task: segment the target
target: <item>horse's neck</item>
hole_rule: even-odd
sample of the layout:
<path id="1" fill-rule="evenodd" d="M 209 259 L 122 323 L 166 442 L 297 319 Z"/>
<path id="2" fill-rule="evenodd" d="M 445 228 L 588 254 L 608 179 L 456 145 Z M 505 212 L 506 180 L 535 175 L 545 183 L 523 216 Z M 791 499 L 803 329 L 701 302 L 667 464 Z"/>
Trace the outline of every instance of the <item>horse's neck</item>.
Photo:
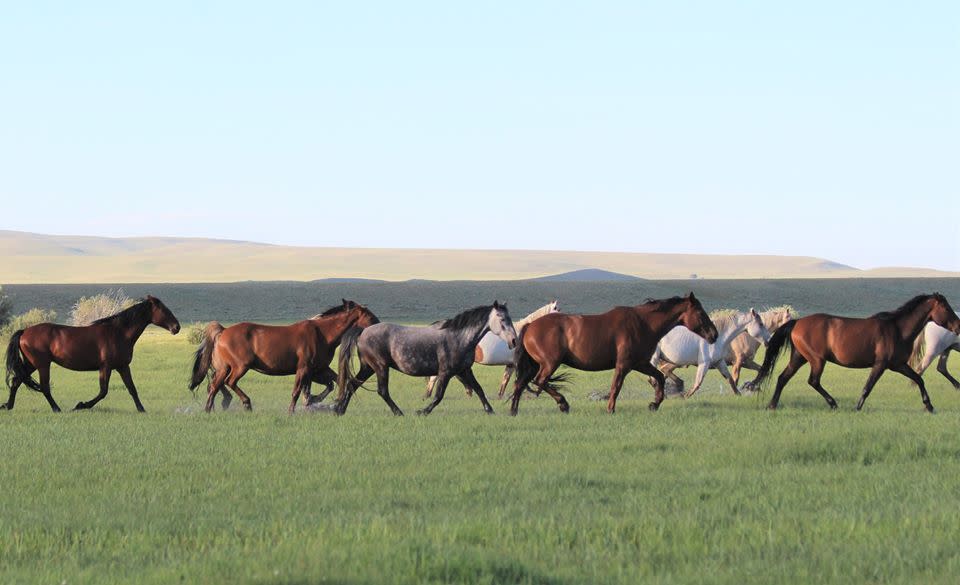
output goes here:
<path id="1" fill-rule="evenodd" d="M 313 320 L 314 324 L 322 337 L 331 345 L 338 344 L 345 333 L 356 323 L 357 319 L 347 314 L 340 314 L 330 318 Z"/>
<path id="2" fill-rule="evenodd" d="M 768 330 L 773 330 L 774 320 L 778 315 L 778 312 L 774 311 L 766 311 L 760 314 L 761 320 L 764 325 Z"/>
<path id="3" fill-rule="evenodd" d="M 476 347 L 484 336 L 489 330 L 489 328 L 485 322 L 483 325 L 475 326 L 469 328 L 461 329 L 455 332 L 455 338 L 458 340 L 458 344 L 465 349 L 468 348 L 472 349 Z"/>
<path id="4" fill-rule="evenodd" d="M 914 340 L 925 327 L 930 318 L 930 314 L 931 308 L 929 302 L 918 306 L 911 312 L 898 317 L 896 321 L 902 339 Z"/>
<path id="5" fill-rule="evenodd" d="M 522 319 L 515 323 L 515 329 L 519 330 L 524 327 L 531 322 L 547 314 L 550 309 L 550 305 L 546 305 L 528 315 Z"/>
<path id="6" fill-rule="evenodd" d="M 136 342 L 142 334 L 147 326 L 151 324 L 150 318 L 145 318 L 142 322 L 138 322 L 129 324 L 123 329 L 123 336 L 133 342 Z"/>
<path id="7" fill-rule="evenodd" d="M 648 323 L 658 339 L 663 337 L 676 326 L 681 324 L 681 317 L 686 307 L 683 303 L 678 303 L 677 305 L 668 310 L 649 309 L 645 311 L 640 307 L 637 311 L 644 320 Z"/>
<path id="8" fill-rule="evenodd" d="M 718 338 L 714 344 L 718 347 L 724 347 L 742 332 L 746 330 L 750 322 L 750 315 L 741 314 L 737 314 L 730 319 L 718 333 Z"/>

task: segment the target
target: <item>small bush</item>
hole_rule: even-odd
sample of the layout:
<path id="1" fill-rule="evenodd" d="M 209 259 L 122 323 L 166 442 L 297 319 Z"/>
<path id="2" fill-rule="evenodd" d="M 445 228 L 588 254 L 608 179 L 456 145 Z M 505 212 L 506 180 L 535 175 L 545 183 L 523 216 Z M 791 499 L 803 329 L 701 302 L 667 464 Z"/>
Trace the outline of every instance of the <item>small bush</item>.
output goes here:
<path id="1" fill-rule="evenodd" d="M 0 337 L 5 341 L 15 332 L 36 324 L 55 321 L 57 316 L 56 312 L 51 310 L 45 310 L 37 308 L 33 308 L 25 313 L 14 317 L 7 322 L 0 330 Z"/>
<path id="2" fill-rule="evenodd" d="M 89 297 L 81 297 L 73 306 L 70 313 L 70 324 L 77 326 L 83 326 L 88 325 L 99 319 L 111 316 L 133 305 L 135 301 L 128 297 L 122 289 L 118 289 Z"/>
<path id="3" fill-rule="evenodd" d="M 183 328 L 187 342 L 192 345 L 198 345 L 203 339 L 206 323 L 194 322 Z"/>
<path id="4" fill-rule="evenodd" d="M 12 300 L 2 291 L 2 287 L 0 287 L 0 327 L 4 326 L 9 322 L 12 315 Z"/>

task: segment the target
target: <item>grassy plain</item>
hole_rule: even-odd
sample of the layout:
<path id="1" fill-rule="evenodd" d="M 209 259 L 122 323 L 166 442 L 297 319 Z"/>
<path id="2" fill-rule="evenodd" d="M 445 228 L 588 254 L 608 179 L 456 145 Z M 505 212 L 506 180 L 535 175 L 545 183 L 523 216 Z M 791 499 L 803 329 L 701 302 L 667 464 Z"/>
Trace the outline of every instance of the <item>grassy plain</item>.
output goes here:
<path id="1" fill-rule="evenodd" d="M 204 414 L 185 386 L 191 347 L 181 338 L 151 328 L 138 347 L 132 370 L 149 413 L 138 416 L 119 379 L 112 380 L 110 394 L 94 411 L 53 415 L 40 396 L 22 389 L 15 412 L 1 412 L 0 582 L 7 583 L 666 583 L 957 583 L 960 575 L 960 396 L 932 371 L 927 375 L 937 415 L 924 414 L 916 390 L 897 374 L 885 374 L 861 414 L 851 411 L 866 372 L 828 368 L 823 382 L 842 405 L 833 413 L 805 383 L 805 369 L 785 391 L 780 412 L 763 411 L 765 397 L 732 397 L 711 372 L 701 396 L 685 401 L 670 398 L 658 414 L 647 412 L 650 388 L 636 373 L 628 378 L 616 416 L 586 396 L 607 386 L 610 374 L 575 373 L 567 393 L 573 412 L 563 417 L 548 396 L 523 401 L 519 418 L 506 417 L 507 405 L 494 401 L 497 416 L 483 416 L 478 402 L 452 384 L 445 401 L 429 419 L 411 415 L 421 403 L 422 381 L 392 376 L 394 398 L 411 416 L 393 418 L 376 394 L 361 392 L 345 417 L 285 412 L 292 380 L 249 374 L 244 381 L 256 411 Z M 54 395 L 64 408 L 95 395 L 96 374 L 53 370 Z M 500 369 L 477 367 L 481 383 L 493 393 Z"/>

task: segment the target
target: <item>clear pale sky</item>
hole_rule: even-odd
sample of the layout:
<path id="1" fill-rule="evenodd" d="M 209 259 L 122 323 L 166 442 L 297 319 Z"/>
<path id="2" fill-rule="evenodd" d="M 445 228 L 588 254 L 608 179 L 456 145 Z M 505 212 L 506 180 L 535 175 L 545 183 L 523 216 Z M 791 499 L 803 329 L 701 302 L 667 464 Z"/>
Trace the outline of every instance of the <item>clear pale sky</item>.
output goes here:
<path id="1" fill-rule="evenodd" d="M 813 255 L 861 267 L 904 265 L 960 270 L 960 10 L 959 2 L 374 2 L 264 2 L 56 3 L 6 2 L 0 20 L 0 228 L 64 234 L 205 236 L 302 245 L 391 247 L 500 248 Z"/>

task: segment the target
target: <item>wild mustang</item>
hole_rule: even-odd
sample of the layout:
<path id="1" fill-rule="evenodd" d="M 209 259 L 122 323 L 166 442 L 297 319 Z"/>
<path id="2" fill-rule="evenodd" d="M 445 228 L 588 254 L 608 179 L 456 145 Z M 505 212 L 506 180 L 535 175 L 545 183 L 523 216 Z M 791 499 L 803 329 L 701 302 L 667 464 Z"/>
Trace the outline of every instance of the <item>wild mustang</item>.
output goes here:
<path id="1" fill-rule="evenodd" d="M 225 328 L 217 322 L 210 323 L 196 352 L 190 386 L 191 391 L 201 384 L 209 371 L 213 372 L 209 385 L 205 411 L 211 411 L 217 391 L 223 393 L 222 408 L 228 409 L 231 397 L 224 386 L 233 389 L 247 411 L 252 409 L 250 398 L 238 387 L 239 380 L 250 370 L 273 376 L 296 375 L 288 412 L 294 412 L 298 398 L 303 394 L 305 405 L 321 401 L 329 394 L 337 374 L 328 367 L 344 333 L 352 327 L 366 327 L 379 323 L 379 319 L 365 306 L 343 299 L 341 303 L 313 318 L 284 326 L 272 326 L 249 323 L 241 323 Z M 313 382 L 327 385 L 327 390 L 318 397 L 311 397 L 310 388 Z"/>
<path id="2" fill-rule="evenodd" d="M 562 412 L 569 412 L 569 404 L 557 390 L 557 384 L 565 377 L 552 375 L 562 365 L 586 371 L 615 370 L 608 402 L 608 412 L 615 413 L 616 401 L 626 375 L 633 369 L 654 378 L 655 398 L 649 405 L 650 410 L 657 410 L 663 400 L 664 375 L 650 362 L 659 341 L 674 327 L 682 325 L 713 343 L 718 338 L 718 331 L 692 292 L 685 297 L 675 297 L 664 300 L 651 300 L 634 307 L 618 307 L 599 315 L 550 314 L 530 323 L 523 332 L 517 354 L 517 372 L 510 414 L 517 414 L 520 397 L 527 384 L 532 382 L 555 399 Z"/>
<path id="3" fill-rule="evenodd" d="M 688 329 L 681 327 L 674 328 L 663 337 L 658 345 L 652 361 L 665 376 L 678 379 L 674 373 L 675 368 L 696 365 L 697 369 L 694 385 L 683 397 L 691 397 L 701 386 L 708 370 L 715 367 L 727 381 L 735 395 L 741 394 L 735 381 L 726 366 L 725 357 L 733 340 L 743 332 L 764 345 L 770 340 L 770 334 L 759 315 L 752 307 L 747 313 L 731 310 L 716 311 L 709 316 L 718 330 L 718 337 L 715 343 L 710 343 Z"/>
<path id="4" fill-rule="evenodd" d="M 52 363 L 71 370 L 82 371 L 99 371 L 100 393 L 90 401 L 77 403 L 75 410 L 90 409 L 107 395 L 110 377 L 113 369 L 119 373 L 139 412 L 145 412 L 131 375 L 130 366 L 135 344 L 147 326 L 153 324 L 166 329 L 175 335 L 180 331 L 180 324 L 171 311 L 158 298 L 147 296 L 130 307 L 112 316 L 97 320 L 90 325 L 78 327 L 46 323 L 35 325 L 14 333 L 8 345 L 6 357 L 6 381 L 10 391 L 7 403 L 0 408 L 10 410 L 14 408 L 17 391 L 21 384 L 42 393 L 55 413 L 61 410 L 52 397 L 50 389 L 50 367 Z M 34 369 L 39 373 L 39 383 L 31 378 Z"/>
<path id="5" fill-rule="evenodd" d="M 949 381 L 955 389 L 960 390 L 960 382 L 950 374 L 947 368 L 947 362 L 950 351 L 960 351 L 960 336 L 932 322 L 927 324 L 921 335 L 918 335 L 915 341 L 909 365 L 922 376 L 925 371 L 939 355 L 937 371 Z"/>
<path id="6" fill-rule="evenodd" d="M 352 329 L 344 338 L 339 360 L 339 392 L 336 413 L 344 414 L 351 398 L 359 386 L 375 373 L 379 394 L 396 416 L 404 414 L 390 397 L 388 382 L 391 368 L 412 376 L 437 376 L 436 394 L 430 405 L 418 411 L 418 414 L 429 414 L 442 400 L 449 381 L 455 376 L 466 388 L 474 390 L 488 415 L 494 413 L 471 369 L 477 345 L 488 331 L 502 338 L 511 349 L 516 345 L 517 336 L 506 306 L 495 301 L 493 305 L 475 307 L 435 326 L 412 327 L 383 323 L 362 330 Z M 355 350 L 358 354 L 361 367 L 355 377 L 350 371 L 350 359 Z"/>
<path id="7" fill-rule="evenodd" d="M 515 353 L 515 348 L 508 347 L 507 342 L 491 332 L 487 332 L 476 347 L 474 358 L 474 364 L 491 365 L 501 365 L 505 367 L 497 397 L 502 398 L 514 371 Z M 531 322 L 547 314 L 559 312 L 558 300 L 554 300 L 514 323 L 514 327 L 518 335 Z M 427 380 L 425 398 L 430 398 L 437 376 L 432 376 Z M 471 396 L 472 392 L 468 387 L 467 394 Z M 434 324 L 438 326 L 445 322 L 441 321 Z"/>
<path id="8" fill-rule="evenodd" d="M 779 377 L 768 408 L 776 409 L 784 387 L 801 366 L 810 362 L 810 372 L 808 382 L 826 401 L 833 410 L 837 407 L 836 400 L 821 386 L 821 376 L 827 361 L 849 368 L 872 368 L 855 409 L 860 410 L 878 380 L 887 369 L 900 373 L 918 385 L 924 406 L 929 413 L 934 411 L 921 377 L 908 364 L 915 339 L 928 322 L 933 322 L 955 333 L 960 333 L 960 320 L 943 295 L 935 294 L 915 296 L 893 312 L 881 312 L 867 318 L 849 318 L 823 314 L 813 314 L 784 324 L 772 337 L 763 363 L 754 384 L 759 389 L 769 376 L 779 355 L 787 346 L 791 346 L 791 356 L 788 364 Z"/>

